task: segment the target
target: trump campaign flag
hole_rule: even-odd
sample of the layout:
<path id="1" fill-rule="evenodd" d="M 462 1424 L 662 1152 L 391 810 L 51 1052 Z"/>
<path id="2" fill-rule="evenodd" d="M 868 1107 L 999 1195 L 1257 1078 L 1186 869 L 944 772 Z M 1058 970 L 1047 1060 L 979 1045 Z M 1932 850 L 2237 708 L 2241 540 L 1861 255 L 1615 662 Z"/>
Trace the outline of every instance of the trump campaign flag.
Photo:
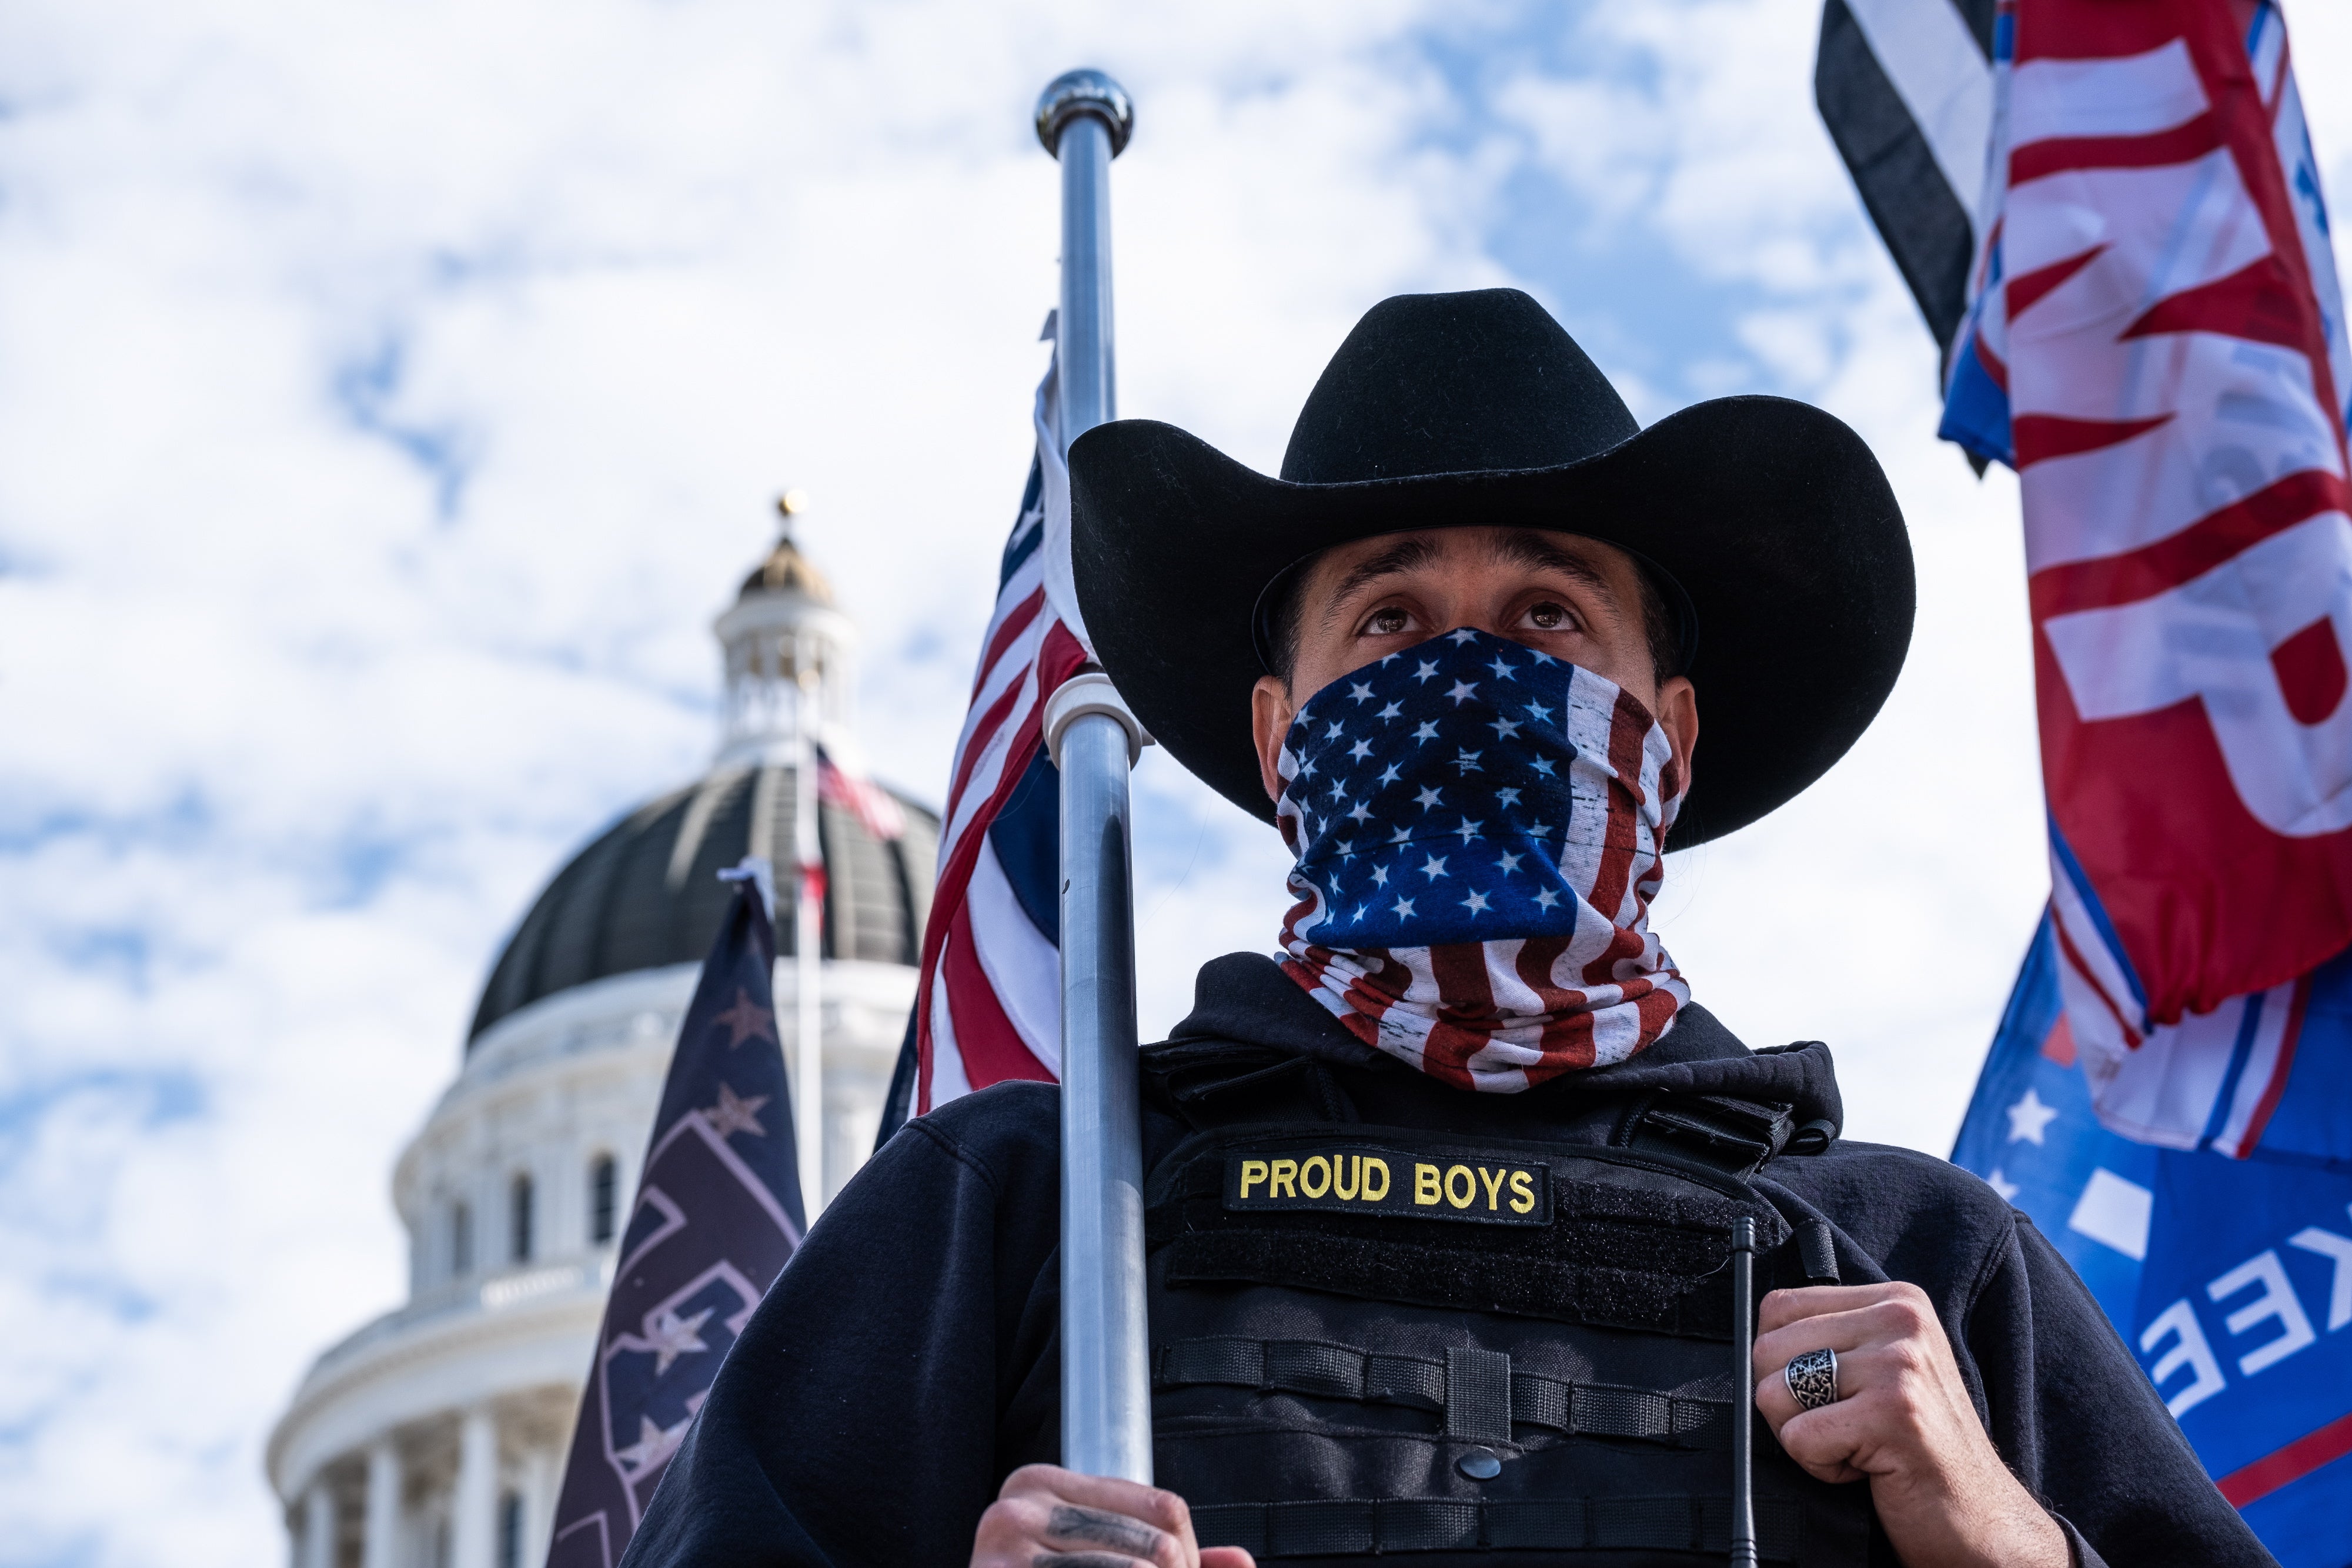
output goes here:
<path id="1" fill-rule="evenodd" d="M 804 1224 L 793 1124 L 772 993 L 775 940 L 769 910 L 771 870 L 765 861 L 748 861 L 722 876 L 741 883 L 708 957 L 681 1029 L 630 1215 L 618 1244 L 614 1273 L 555 1511 L 549 1568 L 614 1568 L 733 1343 L 802 1239 Z"/>
<path id="2" fill-rule="evenodd" d="M 2021 475 L 2047 800 L 2058 982 L 2101 1120 L 2144 1142 L 2333 1162 L 2352 1159 L 2352 1109 L 2279 1119 L 2300 1061 L 2338 1049 L 2305 1033 L 2310 972 L 2352 942 L 2352 728 L 2344 642 L 2352 632 L 2352 522 L 2347 516 L 2346 414 L 2352 377 L 2324 202 L 2277 7 L 2252 0 L 2015 0 L 1987 7 L 1942 0 L 1835 0 L 1824 22 L 1818 94 L 1884 227 L 1911 213 L 1935 221 L 1892 247 L 1936 256 L 1948 284 L 1954 204 L 1975 190 L 1968 307 L 1945 343 L 1946 436 Z M 1948 310 L 1948 288 L 1921 299 L 1933 322 Z M 1979 139 L 1978 178 L 1965 178 L 1969 137 Z M 1894 196 L 1906 176 L 1926 195 Z"/>
<path id="3" fill-rule="evenodd" d="M 1954 1154 L 2054 1238 L 2130 1343 L 2222 1489 L 2289 1568 L 2352 1563 L 2352 728 L 2343 643 L 2352 632 L 2352 524 L 2347 517 L 2345 332 L 2324 204 L 2277 7 L 2256 0 L 1829 0 L 1816 95 L 1871 210 L 1904 269 L 1944 348 L 1945 437 L 2021 475 L 2053 890 Z M 1969 213 L 1965 310 L 1949 314 L 1956 205 Z"/>
<path id="4" fill-rule="evenodd" d="M 2158 1146 L 2122 1136 L 2100 1124 L 2062 999 L 2054 923 L 2044 917 L 2007 1009 L 1953 1155 L 2032 1218 L 2075 1269 L 2139 1360 L 2220 1488 L 2285 1568 L 2342 1568 L 2352 1556 L 2352 1172 Z M 2352 955 L 2333 959 L 2311 976 L 2305 1029 L 2326 1033 L 2338 1062 L 2352 1034 Z M 2340 1071 L 2334 1082 L 2310 1086 L 2342 1098 L 2352 1086 Z"/>
<path id="5" fill-rule="evenodd" d="M 2316 175 L 2276 7 L 2223 0 L 2030 0 L 2000 15 L 1991 177 L 1971 313 L 1952 352 L 1944 434 L 2018 470 L 2023 502 L 2062 988 L 2078 1044 L 2105 1072 L 2167 1073 L 2169 1058 L 2222 1051 L 2249 1008 L 2294 1009 L 2288 988 L 2352 941 L 2352 720 L 2343 642 L 2352 632 L 2352 517 L 2347 517 L 2345 325 Z M 2142 1084 L 2102 1093 L 2107 1119 L 2161 1142 L 2189 1137 L 2188 1121 Z M 2293 1041 L 2272 1054 L 2274 1074 L 2292 1065 Z"/>
<path id="6" fill-rule="evenodd" d="M 968 716 L 955 747 L 941 835 L 937 884 L 923 942 L 918 995 L 895 1104 L 881 1131 L 886 1139 L 898 1121 L 1001 1080 L 1055 1080 L 1059 1067 L 1059 779 L 1042 740 L 1045 700 L 1090 660 L 1071 580 L 1067 477 L 1059 440 L 1055 371 L 1050 365 L 1034 402 L 1035 453 L 1017 519 L 1003 553 L 993 613 L 984 636 Z"/>

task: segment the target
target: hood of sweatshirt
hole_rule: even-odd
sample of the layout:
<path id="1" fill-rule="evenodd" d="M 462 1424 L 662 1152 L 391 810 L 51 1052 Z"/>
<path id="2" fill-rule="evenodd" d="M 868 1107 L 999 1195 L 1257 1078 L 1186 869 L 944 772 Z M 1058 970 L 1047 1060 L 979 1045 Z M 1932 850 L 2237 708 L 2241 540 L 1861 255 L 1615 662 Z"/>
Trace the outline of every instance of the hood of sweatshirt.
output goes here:
<path id="1" fill-rule="evenodd" d="M 1487 1094 L 1450 1087 L 1359 1041 L 1265 955 L 1239 952 L 1212 960 L 1198 973 L 1194 1008 L 1163 1043 L 1145 1049 L 1143 1072 L 1164 1104 L 1182 1100 L 1202 1089 L 1288 1082 L 1312 1064 L 1322 1112 L 1338 1119 L 1402 1126 L 1492 1131 L 1498 1135 L 1538 1138 L 1591 1124 L 1612 1106 L 1661 1093 L 1712 1095 L 1788 1105 L 1795 1123 L 1843 1121 L 1830 1049 L 1817 1040 L 1752 1051 L 1701 1005 L 1685 1007 L 1668 1034 L 1623 1063 L 1565 1073 L 1519 1094 Z"/>

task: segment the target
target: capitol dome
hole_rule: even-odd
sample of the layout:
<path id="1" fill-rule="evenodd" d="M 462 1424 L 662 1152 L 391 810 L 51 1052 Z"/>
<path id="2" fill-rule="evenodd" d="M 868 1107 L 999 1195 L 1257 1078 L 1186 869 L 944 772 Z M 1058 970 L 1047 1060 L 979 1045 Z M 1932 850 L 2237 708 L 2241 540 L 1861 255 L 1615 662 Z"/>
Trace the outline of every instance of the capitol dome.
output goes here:
<path id="1" fill-rule="evenodd" d="M 754 852 L 776 858 L 773 846 L 791 842 L 795 781 L 792 766 L 762 762 L 715 770 L 698 783 L 647 802 L 596 838 L 556 874 L 505 946 L 491 972 L 469 1031 L 468 1049 L 501 1020 L 541 999 L 607 977 L 701 961 L 733 894 L 716 873 Z M 934 875 L 938 827 L 934 816 L 895 790 L 908 824 L 897 840 L 877 840 L 849 810 L 820 802 L 819 819 L 826 880 L 823 957 L 907 966 L 917 964 Z M 779 956 L 795 956 L 793 925 L 778 922 Z"/>
<path id="2" fill-rule="evenodd" d="M 557 1488 L 614 1262 L 614 1249 L 684 1013 L 732 892 L 715 873 L 753 854 L 786 872 L 796 858 L 799 764 L 815 747 L 856 775 L 854 627 L 787 531 L 716 622 L 726 695 L 719 751 L 704 777 L 635 809 L 574 854 L 534 901 L 494 961 L 464 1041 L 461 1069 L 395 1164 L 392 1197 L 409 1239 L 409 1299 L 319 1355 L 268 1442 L 268 1479 L 286 1508 L 295 1568 L 531 1568 L 544 1561 Z M 896 790 L 860 799 L 835 773 L 814 806 L 814 848 L 826 874 L 814 965 L 799 963 L 794 920 L 779 909 L 775 1014 L 801 1123 L 811 1218 L 870 1152 L 915 994 L 916 965 L 935 874 L 937 816 Z M 802 1097 L 796 1061 L 802 1019 L 814 1022 L 823 1077 L 816 1108 Z"/>

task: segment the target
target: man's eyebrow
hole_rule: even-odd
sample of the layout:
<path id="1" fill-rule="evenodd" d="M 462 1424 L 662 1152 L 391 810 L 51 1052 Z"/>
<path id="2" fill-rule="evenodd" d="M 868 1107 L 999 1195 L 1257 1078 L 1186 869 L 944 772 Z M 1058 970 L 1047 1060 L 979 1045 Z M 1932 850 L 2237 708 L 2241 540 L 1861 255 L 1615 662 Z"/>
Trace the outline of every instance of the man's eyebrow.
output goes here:
<path id="1" fill-rule="evenodd" d="M 1539 532 L 1520 528 L 1502 530 L 1492 545 L 1491 553 L 1510 563 L 1532 569 L 1552 570 L 1596 592 L 1612 611 L 1620 611 L 1614 585 L 1600 568 L 1580 555 L 1556 546 Z M 1327 600 L 1322 622 L 1328 626 L 1335 622 L 1353 595 L 1384 578 L 1408 572 L 1428 564 L 1441 554 L 1439 544 L 1426 535 L 1407 538 L 1356 564 L 1343 576 Z"/>
<path id="2" fill-rule="evenodd" d="M 1357 563 L 1345 574 L 1326 601 L 1324 622 L 1328 626 L 1340 612 L 1340 607 L 1361 589 L 1383 578 L 1406 572 L 1426 565 L 1440 553 L 1436 542 L 1425 537 L 1407 538 Z"/>
<path id="3" fill-rule="evenodd" d="M 1554 570 L 1601 594 L 1614 607 L 1616 593 L 1606 574 L 1591 562 L 1556 545 L 1537 532 L 1514 528 L 1501 534 L 1495 543 L 1494 553 L 1513 563 L 1533 569 Z"/>

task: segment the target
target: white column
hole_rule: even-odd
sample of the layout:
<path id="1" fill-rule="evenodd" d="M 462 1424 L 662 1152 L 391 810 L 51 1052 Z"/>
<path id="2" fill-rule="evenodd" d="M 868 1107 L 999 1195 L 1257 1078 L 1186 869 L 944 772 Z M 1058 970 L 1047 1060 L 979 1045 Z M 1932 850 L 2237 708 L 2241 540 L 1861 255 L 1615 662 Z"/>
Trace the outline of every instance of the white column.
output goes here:
<path id="1" fill-rule="evenodd" d="M 534 1448 L 525 1461 L 523 1494 L 526 1508 L 523 1560 L 526 1564 L 541 1563 L 547 1560 L 561 1479 L 559 1456 L 554 1450 Z"/>
<path id="2" fill-rule="evenodd" d="M 298 1560 L 301 1568 L 335 1568 L 336 1517 L 333 1496 L 324 1477 L 315 1479 L 304 1496 L 302 1530 Z"/>
<path id="3" fill-rule="evenodd" d="M 493 1417 L 487 1408 L 477 1407 L 466 1412 L 461 1419 L 458 1468 L 452 1500 L 452 1546 L 450 1568 L 495 1568 L 499 1475 L 498 1437 Z"/>
<path id="4" fill-rule="evenodd" d="M 399 1453 L 388 1437 L 373 1447 L 368 1453 L 364 1529 L 362 1568 L 396 1568 L 403 1479 Z"/>

